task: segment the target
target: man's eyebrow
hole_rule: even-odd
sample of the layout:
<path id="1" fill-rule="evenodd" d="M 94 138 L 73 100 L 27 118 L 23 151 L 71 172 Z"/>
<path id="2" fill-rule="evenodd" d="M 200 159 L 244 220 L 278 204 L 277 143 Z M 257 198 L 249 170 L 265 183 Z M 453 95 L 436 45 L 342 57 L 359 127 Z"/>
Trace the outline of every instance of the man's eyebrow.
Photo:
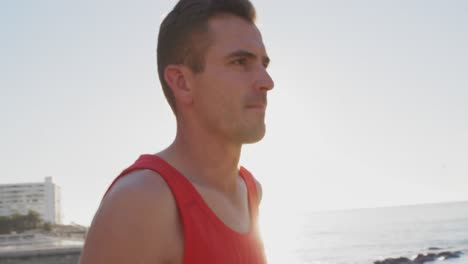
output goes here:
<path id="1" fill-rule="evenodd" d="M 258 57 L 257 55 L 249 51 L 245 50 L 238 50 L 233 52 L 228 55 L 227 56 L 228 60 L 230 58 L 242 57 L 246 57 L 252 59 L 257 59 Z M 262 62 L 265 66 L 266 68 L 270 62 L 270 58 L 267 56 L 262 56 Z"/>

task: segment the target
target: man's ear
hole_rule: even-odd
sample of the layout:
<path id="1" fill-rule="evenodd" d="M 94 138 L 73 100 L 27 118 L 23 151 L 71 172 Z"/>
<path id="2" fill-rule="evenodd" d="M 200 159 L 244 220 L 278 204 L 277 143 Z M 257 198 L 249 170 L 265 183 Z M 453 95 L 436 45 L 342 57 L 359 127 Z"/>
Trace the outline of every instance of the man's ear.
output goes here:
<path id="1" fill-rule="evenodd" d="M 183 65 L 168 65 L 164 72 L 164 77 L 173 94 L 176 101 L 185 104 L 190 104 L 192 101 L 192 88 L 190 84 L 190 71 L 188 71 L 187 67 Z"/>

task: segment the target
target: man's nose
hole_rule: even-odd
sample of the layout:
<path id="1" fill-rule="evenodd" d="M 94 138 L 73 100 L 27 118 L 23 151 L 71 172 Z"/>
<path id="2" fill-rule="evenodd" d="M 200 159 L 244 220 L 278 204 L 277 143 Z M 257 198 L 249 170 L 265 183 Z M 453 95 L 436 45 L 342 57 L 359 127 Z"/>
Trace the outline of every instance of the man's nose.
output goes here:
<path id="1" fill-rule="evenodd" d="M 274 88 L 274 82 L 270 75 L 265 68 L 261 67 L 263 68 L 259 69 L 257 79 L 258 77 L 256 84 L 256 88 L 261 90 L 264 91 L 268 91 Z"/>

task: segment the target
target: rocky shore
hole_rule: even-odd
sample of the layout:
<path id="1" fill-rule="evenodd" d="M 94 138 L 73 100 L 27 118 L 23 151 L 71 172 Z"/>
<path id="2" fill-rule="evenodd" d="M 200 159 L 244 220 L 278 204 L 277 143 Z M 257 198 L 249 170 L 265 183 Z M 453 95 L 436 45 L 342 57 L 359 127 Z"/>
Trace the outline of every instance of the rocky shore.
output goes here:
<path id="1" fill-rule="evenodd" d="M 440 248 L 432 247 L 428 249 L 430 253 L 420 253 L 415 256 L 411 258 L 406 257 L 390 258 L 375 261 L 374 264 L 423 264 L 427 262 L 440 261 L 449 259 L 460 258 L 464 253 L 458 250 L 456 251 L 448 251 Z"/>

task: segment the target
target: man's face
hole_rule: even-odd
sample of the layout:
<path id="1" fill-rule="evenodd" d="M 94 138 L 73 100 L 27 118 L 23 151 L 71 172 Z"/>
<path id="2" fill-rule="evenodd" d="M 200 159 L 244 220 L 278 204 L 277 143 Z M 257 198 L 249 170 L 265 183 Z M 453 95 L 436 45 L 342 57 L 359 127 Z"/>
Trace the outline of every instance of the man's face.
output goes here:
<path id="1" fill-rule="evenodd" d="M 198 121 L 214 135 L 223 137 L 233 143 L 240 144 L 256 142 L 263 138 L 265 131 L 265 124 L 264 120 L 267 101 L 267 92 L 273 88 L 273 81 L 266 70 L 269 60 L 267 56 L 260 32 L 255 26 L 235 16 L 229 15 L 213 17 L 209 22 L 210 31 L 212 42 L 205 55 L 204 66 L 204 72 L 194 75 L 193 82 L 194 86 L 193 105 Z"/>

